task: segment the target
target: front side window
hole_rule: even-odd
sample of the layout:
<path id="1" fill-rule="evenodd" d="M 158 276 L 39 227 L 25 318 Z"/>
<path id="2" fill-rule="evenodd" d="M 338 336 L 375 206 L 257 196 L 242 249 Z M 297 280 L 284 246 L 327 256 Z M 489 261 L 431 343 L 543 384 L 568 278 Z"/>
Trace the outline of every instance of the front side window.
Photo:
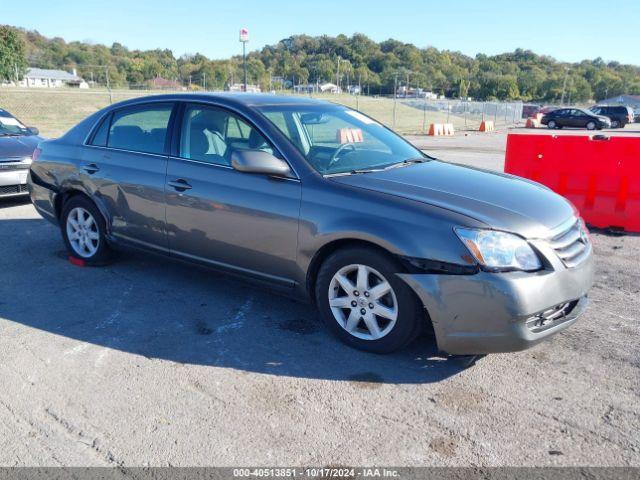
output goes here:
<path id="1" fill-rule="evenodd" d="M 151 104 L 142 106 L 137 106 L 116 111 L 113 115 L 108 135 L 107 143 L 108 147 L 145 153 L 162 154 L 164 150 L 167 130 L 173 104 Z"/>
<path id="2" fill-rule="evenodd" d="M 262 134 L 238 116 L 220 108 L 198 105 L 189 105 L 185 108 L 180 133 L 180 157 L 218 165 L 231 165 L 231 156 L 234 150 L 262 150 L 273 154 L 273 150 L 269 143 Z"/>
<path id="3" fill-rule="evenodd" d="M 313 168 L 322 174 L 339 174 L 357 171 L 381 169 L 415 160 L 420 161 L 426 158 L 424 154 L 394 133 L 372 119 L 354 110 L 334 105 L 271 105 L 258 108 L 262 114 L 276 126 L 300 151 Z"/>

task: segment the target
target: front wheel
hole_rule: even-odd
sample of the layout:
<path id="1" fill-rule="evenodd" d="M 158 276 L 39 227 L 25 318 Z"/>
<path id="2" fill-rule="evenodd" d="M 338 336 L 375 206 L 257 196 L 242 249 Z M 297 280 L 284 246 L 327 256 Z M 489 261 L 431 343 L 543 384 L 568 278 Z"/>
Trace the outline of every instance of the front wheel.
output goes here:
<path id="1" fill-rule="evenodd" d="M 597 126 L 595 122 L 591 121 L 586 124 L 586 128 L 589 130 L 595 130 Z"/>
<path id="2" fill-rule="evenodd" d="M 550 120 L 547 125 L 549 129 L 555 129 L 557 126 L 556 122 L 554 120 Z"/>
<path id="3" fill-rule="evenodd" d="M 63 238 L 70 255 L 76 259 L 91 265 L 99 265 L 107 263 L 111 257 L 111 251 L 105 239 L 105 222 L 100 212 L 92 201 L 83 196 L 75 196 L 65 202 L 61 217 L 61 227 Z"/>
<path id="4" fill-rule="evenodd" d="M 620 121 L 616 120 L 613 120 L 611 124 L 611 128 L 621 128 L 621 124 Z"/>
<path id="5" fill-rule="evenodd" d="M 322 318 L 329 329 L 344 342 L 353 347 L 373 353 L 390 353 L 407 345 L 419 334 L 425 320 L 425 315 L 412 291 L 396 274 L 401 271 L 400 266 L 388 256 L 374 249 L 366 248 L 349 248 L 334 253 L 323 263 L 318 274 L 316 285 L 316 297 Z"/>

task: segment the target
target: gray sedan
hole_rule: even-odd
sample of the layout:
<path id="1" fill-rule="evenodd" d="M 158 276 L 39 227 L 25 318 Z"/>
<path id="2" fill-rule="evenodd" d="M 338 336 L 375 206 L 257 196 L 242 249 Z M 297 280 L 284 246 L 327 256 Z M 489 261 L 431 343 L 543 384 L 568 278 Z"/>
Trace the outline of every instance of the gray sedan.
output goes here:
<path id="1" fill-rule="evenodd" d="M 345 107 L 308 99 L 242 94 L 181 94 L 139 98 L 110 106 L 88 117 L 61 138 L 41 143 L 30 171 L 29 185 L 32 202 L 43 217 L 58 225 L 71 256 L 77 261 L 99 266 L 111 260 L 115 249 L 134 247 L 201 264 L 251 279 L 316 304 L 327 327 L 350 346 L 382 354 L 402 348 L 424 331 L 433 332 L 439 349 L 450 354 L 477 354 L 524 349 L 571 325 L 585 309 L 593 277 L 592 249 L 586 227 L 570 203 L 541 185 L 514 177 L 441 162 L 427 156 L 370 117 Z"/>

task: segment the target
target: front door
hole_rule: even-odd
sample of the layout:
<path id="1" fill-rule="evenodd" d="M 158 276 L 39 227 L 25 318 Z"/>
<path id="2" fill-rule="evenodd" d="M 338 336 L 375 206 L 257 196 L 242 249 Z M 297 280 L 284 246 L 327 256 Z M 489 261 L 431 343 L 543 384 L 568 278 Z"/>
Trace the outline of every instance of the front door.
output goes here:
<path id="1" fill-rule="evenodd" d="M 84 148 L 80 171 L 86 183 L 91 185 L 108 210 L 111 234 L 119 239 L 142 246 L 163 250 L 167 250 L 164 195 L 168 157 L 167 131 L 174 103 L 149 103 L 116 110 L 104 120 L 88 146 Z"/>
<path id="2" fill-rule="evenodd" d="M 297 236 L 301 195 L 301 186 L 298 179 L 279 179 L 260 174 L 239 172 L 231 167 L 230 158 L 233 151 L 239 149 L 258 149 L 276 153 L 261 134 L 244 119 L 224 109 L 196 104 L 186 105 L 179 121 L 178 155 L 170 157 L 167 170 L 166 207 L 167 232 L 171 253 L 181 257 L 200 261 L 285 286 L 292 286 L 296 267 Z"/>

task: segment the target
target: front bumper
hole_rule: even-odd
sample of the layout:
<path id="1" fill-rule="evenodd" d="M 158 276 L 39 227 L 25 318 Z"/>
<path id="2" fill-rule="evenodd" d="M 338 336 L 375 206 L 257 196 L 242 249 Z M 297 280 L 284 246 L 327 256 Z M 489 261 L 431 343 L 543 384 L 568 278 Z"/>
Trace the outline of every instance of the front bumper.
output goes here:
<path id="1" fill-rule="evenodd" d="M 0 197 L 10 197 L 28 194 L 27 183 L 28 169 L 30 165 L 14 164 L 8 164 L 2 163 L 0 166 Z"/>
<path id="2" fill-rule="evenodd" d="M 398 274 L 416 293 L 423 303 L 432 321 L 439 350 L 450 354 L 465 355 L 519 351 L 530 347 L 573 324 L 588 305 L 587 294 L 593 283 L 594 271 L 593 253 L 581 263 L 577 267 L 542 271 L 533 273 L 521 272 L 497 273 L 480 272 L 474 275 L 406 274 Z M 562 307 L 569 303 L 564 313 L 542 327 L 534 327 L 539 317 L 555 306 Z"/>

